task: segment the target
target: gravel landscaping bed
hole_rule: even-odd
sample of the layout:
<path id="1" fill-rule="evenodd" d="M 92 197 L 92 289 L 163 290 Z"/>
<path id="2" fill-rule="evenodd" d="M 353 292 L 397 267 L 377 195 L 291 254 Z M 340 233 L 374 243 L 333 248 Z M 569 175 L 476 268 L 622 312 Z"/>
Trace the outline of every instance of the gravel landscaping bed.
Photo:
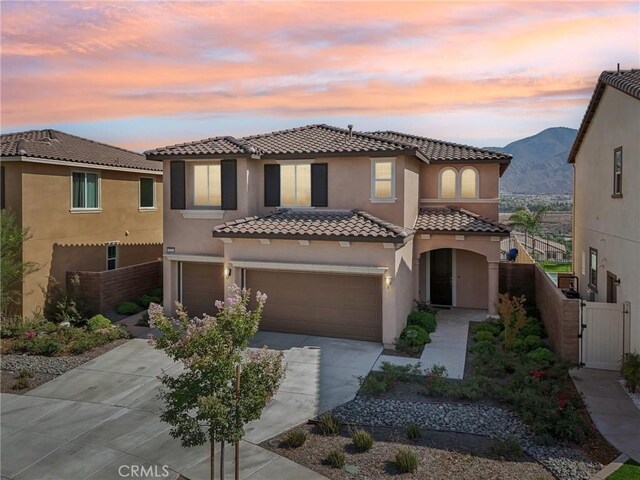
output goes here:
<path id="1" fill-rule="evenodd" d="M 539 480 L 554 479 L 553 475 L 525 453 L 515 458 L 506 459 L 498 458 L 490 452 L 494 441 L 489 438 L 475 435 L 445 432 L 424 431 L 421 439 L 414 441 L 407 440 L 402 428 L 374 427 L 369 430 L 376 439 L 370 451 L 358 453 L 353 449 L 349 428 L 343 428 L 340 435 L 332 436 L 321 436 L 312 425 L 299 427 L 307 432 L 307 439 L 304 445 L 295 449 L 279 445 L 283 435 L 262 443 L 262 446 L 309 468 L 331 479 L 371 479 L 392 478 L 401 480 L 416 479 L 457 480 L 461 479 L 528 480 Z M 400 446 L 408 446 L 418 457 L 418 470 L 414 473 L 399 473 L 393 462 L 396 451 Z M 345 453 L 345 469 L 333 468 L 323 463 L 329 452 L 337 448 Z"/>
<path id="2" fill-rule="evenodd" d="M 4 393 L 24 393 L 48 381 L 101 355 L 106 352 L 123 344 L 130 340 L 127 339 L 120 339 L 84 352 L 83 354 L 71 356 L 49 356 L 18 354 L 3 354 L 0 358 L 0 366 L 2 373 L 1 391 Z M 12 387 L 15 374 L 23 370 L 28 370 L 34 375 L 29 381 L 29 387 L 21 390 L 14 390 Z"/>
<path id="3" fill-rule="evenodd" d="M 532 436 L 525 425 L 512 413 L 506 410 L 495 406 L 468 404 L 413 402 L 358 396 L 355 399 L 334 409 L 333 413 L 345 423 L 370 426 L 404 427 L 408 423 L 413 422 L 428 430 L 445 431 L 483 435 L 493 438 L 501 438 L 512 437 L 517 439 L 523 449 L 561 480 L 588 479 L 602 468 L 601 464 L 593 462 L 582 452 L 573 448 L 562 446 L 546 446 L 536 445 L 532 440 Z"/>

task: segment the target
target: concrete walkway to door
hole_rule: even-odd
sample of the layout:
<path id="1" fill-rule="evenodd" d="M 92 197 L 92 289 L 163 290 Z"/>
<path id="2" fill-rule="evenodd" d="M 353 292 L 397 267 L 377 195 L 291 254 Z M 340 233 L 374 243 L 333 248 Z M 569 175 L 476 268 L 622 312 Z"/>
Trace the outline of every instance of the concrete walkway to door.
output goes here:
<path id="1" fill-rule="evenodd" d="M 430 335 L 432 342 L 426 345 L 419 359 L 386 355 L 381 355 L 373 369 L 379 369 L 383 361 L 398 365 L 414 364 L 420 362 L 423 369 L 431 368 L 435 364 L 446 367 L 448 377 L 454 379 L 462 379 L 464 375 L 464 370 L 466 358 L 469 323 L 482 321 L 487 318 L 487 312 L 483 310 L 453 308 L 439 310 L 437 317 L 437 330 Z"/>
<path id="2" fill-rule="evenodd" d="M 618 372 L 583 368 L 584 369 L 573 369 L 570 373 L 578 391 L 584 395 L 588 410 L 594 423 L 602 435 L 615 447 L 620 451 L 635 460 L 640 462 L 640 411 L 629 397 L 619 382 L 620 376 Z"/>
<path id="3" fill-rule="evenodd" d="M 122 474 L 131 476 L 131 466 L 154 468 L 161 474 L 146 478 L 175 478 L 180 474 L 191 480 L 209 479 L 209 445 L 182 449 L 179 441 L 169 435 L 169 426 L 158 419 L 161 403 L 157 396 L 159 383 L 156 377 L 163 370 L 170 374 L 181 370 L 181 366 L 140 339 L 134 339 L 22 395 L 2 394 L 0 423 L 2 438 L 0 473 L 1 479 L 32 480 L 97 480 L 122 478 Z M 287 364 L 286 377 L 273 401 L 266 407 L 261 418 L 247 425 L 246 434 L 241 444 L 241 478 L 247 480 L 296 479 L 323 480 L 323 476 L 259 446 L 261 442 L 353 398 L 359 386 L 357 376 L 368 374 L 383 348 L 380 344 L 329 338 L 259 332 L 252 343 L 254 347 L 266 346 L 284 352 Z M 233 456 L 229 451 L 225 457 L 225 469 L 230 479 L 233 471 Z M 162 476 L 165 464 L 169 470 L 169 477 Z"/>

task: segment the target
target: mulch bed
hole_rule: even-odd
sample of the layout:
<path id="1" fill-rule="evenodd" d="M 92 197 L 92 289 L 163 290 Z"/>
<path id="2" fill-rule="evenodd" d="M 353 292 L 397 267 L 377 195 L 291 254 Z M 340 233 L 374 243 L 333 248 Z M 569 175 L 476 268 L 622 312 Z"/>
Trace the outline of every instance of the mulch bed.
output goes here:
<path id="1" fill-rule="evenodd" d="M 319 473 L 329 478 L 343 480 L 356 478 L 371 479 L 391 478 L 398 479 L 423 479 L 428 478 L 448 480 L 489 478 L 497 480 L 533 480 L 554 479 L 553 475 L 528 455 L 523 454 L 516 458 L 507 460 L 497 457 L 490 452 L 493 440 L 480 436 L 445 432 L 423 431 L 422 439 L 415 441 L 406 440 L 402 429 L 381 427 L 369 429 L 376 439 L 371 451 L 360 453 L 356 452 L 352 444 L 348 428 L 344 427 L 338 436 L 322 436 L 312 424 L 300 427 L 308 433 L 307 442 L 301 447 L 294 449 L 278 446 L 285 434 L 263 442 L 261 446 Z M 402 446 L 409 446 L 418 456 L 418 470 L 414 473 L 400 474 L 393 463 L 396 450 Z M 329 452 L 335 449 L 344 450 L 347 466 L 354 465 L 358 467 L 358 474 L 354 475 L 343 469 L 333 468 L 323 463 Z"/>
<path id="2" fill-rule="evenodd" d="M 9 370 L 0 370 L 0 391 L 3 393 L 24 394 L 62 374 L 53 374 L 33 372 L 33 377 L 28 379 L 29 386 L 23 389 L 17 390 L 13 388 L 15 381 L 15 377 L 17 373 Z M 126 339 L 118 339 L 82 353 L 74 357 L 82 359 L 83 364 L 131 340 Z"/>

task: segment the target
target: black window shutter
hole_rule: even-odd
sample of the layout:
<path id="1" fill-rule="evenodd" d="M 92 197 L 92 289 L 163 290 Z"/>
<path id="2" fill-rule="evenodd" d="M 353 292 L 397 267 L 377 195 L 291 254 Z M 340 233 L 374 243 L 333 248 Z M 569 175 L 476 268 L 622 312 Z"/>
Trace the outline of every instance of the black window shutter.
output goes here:
<path id="1" fill-rule="evenodd" d="M 1 165 L 0 170 L 0 203 L 0 208 L 3 209 L 5 208 L 5 167 Z"/>
<path id="2" fill-rule="evenodd" d="M 265 206 L 280 206 L 280 166 L 277 164 L 264 164 L 264 202 Z"/>
<path id="3" fill-rule="evenodd" d="M 221 161 L 221 195 L 222 199 L 221 210 L 237 210 L 237 161 L 233 159 Z"/>
<path id="4" fill-rule="evenodd" d="M 171 209 L 186 209 L 185 179 L 185 161 L 171 161 L 170 166 L 170 178 L 171 200 L 170 198 Z"/>
<path id="5" fill-rule="evenodd" d="M 328 207 L 328 163 L 313 163 L 311 166 L 311 205 L 315 207 Z"/>

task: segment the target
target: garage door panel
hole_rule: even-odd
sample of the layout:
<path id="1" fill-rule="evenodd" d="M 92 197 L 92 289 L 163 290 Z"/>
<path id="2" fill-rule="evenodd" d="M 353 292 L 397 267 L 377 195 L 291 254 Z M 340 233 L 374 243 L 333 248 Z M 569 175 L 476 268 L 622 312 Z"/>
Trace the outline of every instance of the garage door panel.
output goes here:
<path id="1" fill-rule="evenodd" d="M 182 302 L 189 314 L 195 316 L 199 316 L 203 313 L 216 314 L 215 301 L 224 299 L 224 288 L 223 265 L 219 264 L 183 262 L 182 265 Z"/>
<path id="2" fill-rule="evenodd" d="M 266 293 L 268 297 L 260 327 L 264 330 L 268 330 L 324 336 L 332 336 L 374 341 L 381 341 L 381 297 L 382 281 L 380 277 L 368 276 L 262 271 L 247 271 L 247 286 L 254 291 L 259 290 Z"/>

